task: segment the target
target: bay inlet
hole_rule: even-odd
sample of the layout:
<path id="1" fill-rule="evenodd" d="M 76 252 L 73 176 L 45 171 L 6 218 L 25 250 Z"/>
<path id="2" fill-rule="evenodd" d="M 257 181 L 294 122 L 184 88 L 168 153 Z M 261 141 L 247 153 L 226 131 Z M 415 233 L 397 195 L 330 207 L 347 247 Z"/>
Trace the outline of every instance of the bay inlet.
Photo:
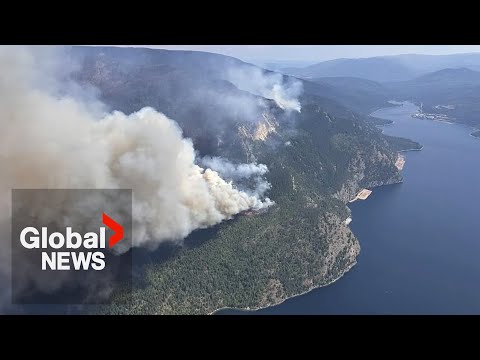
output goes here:
<path id="1" fill-rule="evenodd" d="M 281 304 L 252 312 L 229 309 L 219 311 L 218 314 L 480 314 L 480 239 L 477 207 L 480 202 L 480 141 L 470 135 L 472 130 L 465 126 L 412 118 L 417 107 L 407 103 L 402 106 L 378 110 L 373 115 L 377 117 L 391 120 L 395 123 L 383 128 L 386 134 L 405 137 L 419 142 L 424 146 L 422 151 L 403 152 L 406 161 L 403 171 L 404 183 L 376 188 L 367 200 L 350 203 L 353 221 L 349 225 L 359 240 L 361 249 L 356 265 L 339 280 L 330 285 L 287 300 Z"/>

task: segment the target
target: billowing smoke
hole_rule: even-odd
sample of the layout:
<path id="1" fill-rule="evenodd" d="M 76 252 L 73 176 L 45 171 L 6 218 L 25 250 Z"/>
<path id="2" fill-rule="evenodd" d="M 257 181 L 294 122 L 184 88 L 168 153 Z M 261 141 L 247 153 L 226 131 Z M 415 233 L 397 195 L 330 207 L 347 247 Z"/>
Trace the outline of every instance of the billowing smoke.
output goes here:
<path id="1" fill-rule="evenodd" d="M 201 164 L 219 173 L 225 180 L 235 181 L 238 187 L 251 196 L 259 198 L 264 197 L 265 193 L 271 188 L 271 184 L 265 180 L 263 176 L 269 171 L 266 165 L 253 163 L 245 164 L 235 164 L 226 159 L 219 157 L 211 157 L 207 156 L 200 159 Z M 260 207 L 264 207 L 273 204 L 270 199 L 266 198 Z"/>
<path id="2" fill-rule="evenodd" d="M 212 157 L 206 156 L 201 159 L 201 163 L 210 168 L 220 173 L 223 177 L 235 180 L 247 178 L 254 176 L 261 176 L 267 173 L 268 169 L 266 165 L 262 164 L 251 163 L 247 164 L 235 164 L 223 158 L 219 157 Z"/>
<path id="3" fill-rule="evenodd" d="M 261 113 L 267 109 L 264 99 L 246 92 L 235 91 L 231 92 L 212 87 L 192 89 L 193 95 L 191 100 L 195 107 L 202 107 L 206 104 L 215 110 L 209 112 L 210 117 L 206 121 L 211 129 L 223 129 L 225 120 L 232 119 L 244 122 L 257 123 L 261 117 Z"/>
<path id="4" fill-rule="evenodd" d="M 239 89 L 270 99 L 274 100 L 279 107 L 287 111 L 301 111 L 301 106 L 298 97 L 302 94 L 303 87 L 301 82 L 292 78 L 288 78 L 288 80 L 284 82 L 284 76 L 278 73 L 268 72 L 259 68 L 251 66 L 244 66 L 231 68 L 227 71 L 225 77 Z"/>
<path id="5" fill-rule="evenodd" d="M 4 47 L 0 50 L 0 164 L 1 172 L 0 182 L 0 264 L 8 268 L 9 254 L 10 189 L 15 188 L 133 188 L 133 241 L 136 246 L 154 246 L 162 241 L 183 239 L 195 229 L 209 227 L 248 209 L 258 209 L 268 206 L 272 203 L 269 199 L 261 200 L 269 186 L 260 178 L 268 169 L 263 165 L 244 164 L 228 171 L 232 180 L 254 176 L 256 182 L 261 181 L 263 185 L 244 192 L 231 182 L 226 182 L 215 169 L 198 167 L 195 151 L 191 140 L 184 137 L 177 123 L 149 107 L 129 115 L 118 112 L 99 115 L 101 107 L 88 104 L 46 89 L 43 85 L 54 83 L 39 81 L 50 71 L 36 72 L 44 58 L 24 48 Z"/>

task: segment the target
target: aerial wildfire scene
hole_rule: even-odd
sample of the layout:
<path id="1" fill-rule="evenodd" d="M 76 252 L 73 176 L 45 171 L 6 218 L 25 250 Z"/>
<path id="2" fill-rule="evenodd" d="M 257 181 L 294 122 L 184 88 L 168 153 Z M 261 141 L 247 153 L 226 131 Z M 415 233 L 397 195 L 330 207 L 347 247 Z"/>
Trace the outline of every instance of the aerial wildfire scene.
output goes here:
<path id="1" fill-rule="evenodd" d="M 362 242 L 377 238 L 375 216 L 362 220 L 396 189 L 407 190 L 416 180 L 407 171 L 412 156 L 412 172 L 420 155 L 429 154 L 428 126 L 456 127 L 473 135 L 463 137 L 470 147 L 478 146 L 477 123 L 471 120 L 476 107 L 460 100 L 462 92 L 430 91 L 439 83 L 453 78 L 468 100 L 476 81 L 480 90 L 480 56 L 471 53 L 471 68 L 454 67 L 454 55 L 437 55 L 425 70 L 405 55 L 320 61 L 304 64 L 245 61 L 237 57 L 201 50 L 106 46 L 0 46 L 0 116 L 2 128 L 0 135 L 0 312 L 4 314 L 247 314 L 257 311 L 267 313 L 349 313 L 428 313 L 419 303 L 409 308 L 360 308 L 354 301 L 370 260 L 369 245 L 364 250 Z M 380 58 L 395 64 L 397 71 L 374 71 Z M 340 305 L 332 299 L 344 298 L 352 296 L 352 303 Z M 437 313 L 463 312 L 438 306 Z M 382 288 L 382 293 L 393 297 L 391 290 Z"/>

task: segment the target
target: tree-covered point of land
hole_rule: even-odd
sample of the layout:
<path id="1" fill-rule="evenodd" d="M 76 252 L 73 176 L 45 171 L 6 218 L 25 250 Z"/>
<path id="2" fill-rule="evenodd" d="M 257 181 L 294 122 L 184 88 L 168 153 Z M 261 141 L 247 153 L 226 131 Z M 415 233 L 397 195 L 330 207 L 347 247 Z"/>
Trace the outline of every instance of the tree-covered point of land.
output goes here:
<path id="1" fill-rule="evenodd" d="M 302 105 L 301 113 L 286 113 L 270 100 L 263 99 L 269 106 L 262 115 L 274 120 L 276 128 L 264 141 L 249 137 L 245 132 L 252 131 L 264 118 L 248 121 L 237 114 L 225 110 L 221 103 L 200 101 L 197 91 L 236 97 L 259 95 L 247 94 L 221 78 L 218 69 L 227 63 L 238 63 L 235 59 L 220 56 L 196 55 L 188 52 L 142 51 L 135 49 L 106 50 L 102 48 L 83 49 L 85 59 L 82 70 L 76 75 L 79 81 L 94 85 L 107 105 L 128 113 L 149 105 L 177 121 L 201 155 L 218 155 L 235 162 L 257 162 L 268 166 L 267 180 L 272 184 L 267 195 L 276 203 L 265 211 L 241 214 L 210 229 L 194 231 L 182 245 L 170 245 L 167 256 L 163 247 L 153 252 L 134 248 L 135 275 L 131 294 L 125 290 L 115 294 L 116 304 L 97 308 L 95 312 L 114 314 L 206 314 L 223 307 L 254 308 L 276 304 L 289 297 L 332 282 L 353 266 L 360 249 L 358 242 L 344 222 L 350 213 L 345 204 L 362 188 L 401 182 L 401 177 L 395 165 L 398 151 L 416 146 L 412 141 L 386 136 L 363 115 L 358 114 L 335 100 L 322 96 L 306 87 L 299 99 Z"/>

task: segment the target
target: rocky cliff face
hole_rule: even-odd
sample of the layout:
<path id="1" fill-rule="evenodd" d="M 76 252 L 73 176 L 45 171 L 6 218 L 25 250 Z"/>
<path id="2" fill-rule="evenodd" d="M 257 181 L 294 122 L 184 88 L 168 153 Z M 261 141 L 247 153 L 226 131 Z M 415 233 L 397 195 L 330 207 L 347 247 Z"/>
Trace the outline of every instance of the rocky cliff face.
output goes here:
<path id="1" fill-rule="evenodd" d="M 356 259 L 360 251 L 360 244 L 344 221 L 350 213 L 345 204 L 362 188 L 383 185 L 400 181 L 401 177 L 395 165 L 396 153 L 386 146 L 383 138 L 360 131 L 356 137 L 342 135 L 342 146 L 338 151 L 329 146 L 335 137 L 331 134 L 341 122 L 344 130 L 348 123 L 355 130 L 351 119 L 339 118 L 332 114 L 313 116 L 306 110 L 297 121 L 295 130 L 276 119 L 275 130 L 262 140 L 254 137 L 256 126 L 241 123 L 234 142 L 242 145 L 236 148 L 238 158 L 254 160 L 269 166 L 268 179 L 272 186 L 269 196 L 277 203 L 266 212 L 241 215 L 231 221 L 220 224 L 201 246 L 183 247 L 176 256 L 160 263 L 147 265 L 145 287 L 134 289 L 132 306 L 110 307 L 102 312 L 136 314 L 207 314 L 224 307 L 254 309 L 278 304 L 286 299 L 329 284 L 338 279 L 356 264 Z M 328 124 L 334 129 L 323 129 L 324 124 Z"/>
<path id="2" fill-rule="evenodd" d="M 191 138 L 200 155 L 222 156 L 234 162 L 256 162 L 268 165 L 267 179 L 272 185 L 267 195 L 276 203 L 265 212 L 240 215 L 211 229 L 196 232 L 186 239 L 186 245 L 178 248 L 168 257 L 152 254 L 147 255 L 163 261 L 145 261 L 139 272 L 141 286 L 134 286 L 131 302 L 101 308 L 102 313 L 153 314 L 206 314 L 223 307 L 256 308 L 276 304 L 287 298 L 330 283 L 340 277 L 354 265 L 360 249 L 359 243 L 344 222 L 349 213 L 345 205 L 361 188 L 383 185 L 402 181 L 395 164 L 396 154 L 388 144 L 387 138 L 350 111 L 331 100 L 307 93 L 301 98 L 302 112 L 285 112 L 266 98 L 261 101 L 269 105 L 256 117 L 246 118 L 225 108 L 219 101 L 211 103 L 197 96 L 206 92 L 218 94 L 220 100 L 227 96 L 255 96 L 241 91 L 231 84 L 210 74 L 195 72 L 197 67 L 182 68 L 184 53 L 168 53 L 167 61 L 160 55 L 150 60 L 149 66 L 122 67 L 121 71 L 109 70 L 104 57 L 96 66 L 96 54 L 86 63 L 88 67 L 78 78 L 97 87 L 104 102 L 112 108 L 128 112 L 135 111 L 144 106 L 151 106 L 178 121 L 186 136 Z M 190 57 L 189 64 L 198 61 Z"/>
<path id="3" fill-rule="evenodd" d="M 282 302 L 287 298 L 308 292 L 318 287 L 327 285 L 337 280 L 344 274 L 350 270 L 356 263 L 356 259 L 360 252 L 360 244 L 351 231 L 344 223 L 339 216 L 333 213 L 329 213 L 325 215 L 324 224 L 319 230 L 319 237 L 327 239 L 327 247 L 325 255 L 316 271 L 309 274 L 307 273 L 299 280 L 301 284 L 301 289 L 296 292 L 289 291 L 284 288 L 282 280 L 277 278 L 271 278 L 263 290 L 260 300 L 253 308 L 247 307 L 248 309 L 261 308 L 276 305 Z"/>
<path id="4" fill-rule="evenodd" d="M 365 188 L 369 188 L 369 189 L 380 186 L 401 183 L 403 179 L 399 171 L 393 171 L 391 175 L 384 179 L 370 179 L 365 181 L 366 176 L 365 173 L 366 170 L 365 163 L 362 159 L 358 159 L 353 163 L 357 164 L 350 167 L 350 171 L 353 175 L 352 177 L 344 182 L 341 187 L 333 196 L 341 201 L 345 204 L 356 196 L 361 189 Z"/>

